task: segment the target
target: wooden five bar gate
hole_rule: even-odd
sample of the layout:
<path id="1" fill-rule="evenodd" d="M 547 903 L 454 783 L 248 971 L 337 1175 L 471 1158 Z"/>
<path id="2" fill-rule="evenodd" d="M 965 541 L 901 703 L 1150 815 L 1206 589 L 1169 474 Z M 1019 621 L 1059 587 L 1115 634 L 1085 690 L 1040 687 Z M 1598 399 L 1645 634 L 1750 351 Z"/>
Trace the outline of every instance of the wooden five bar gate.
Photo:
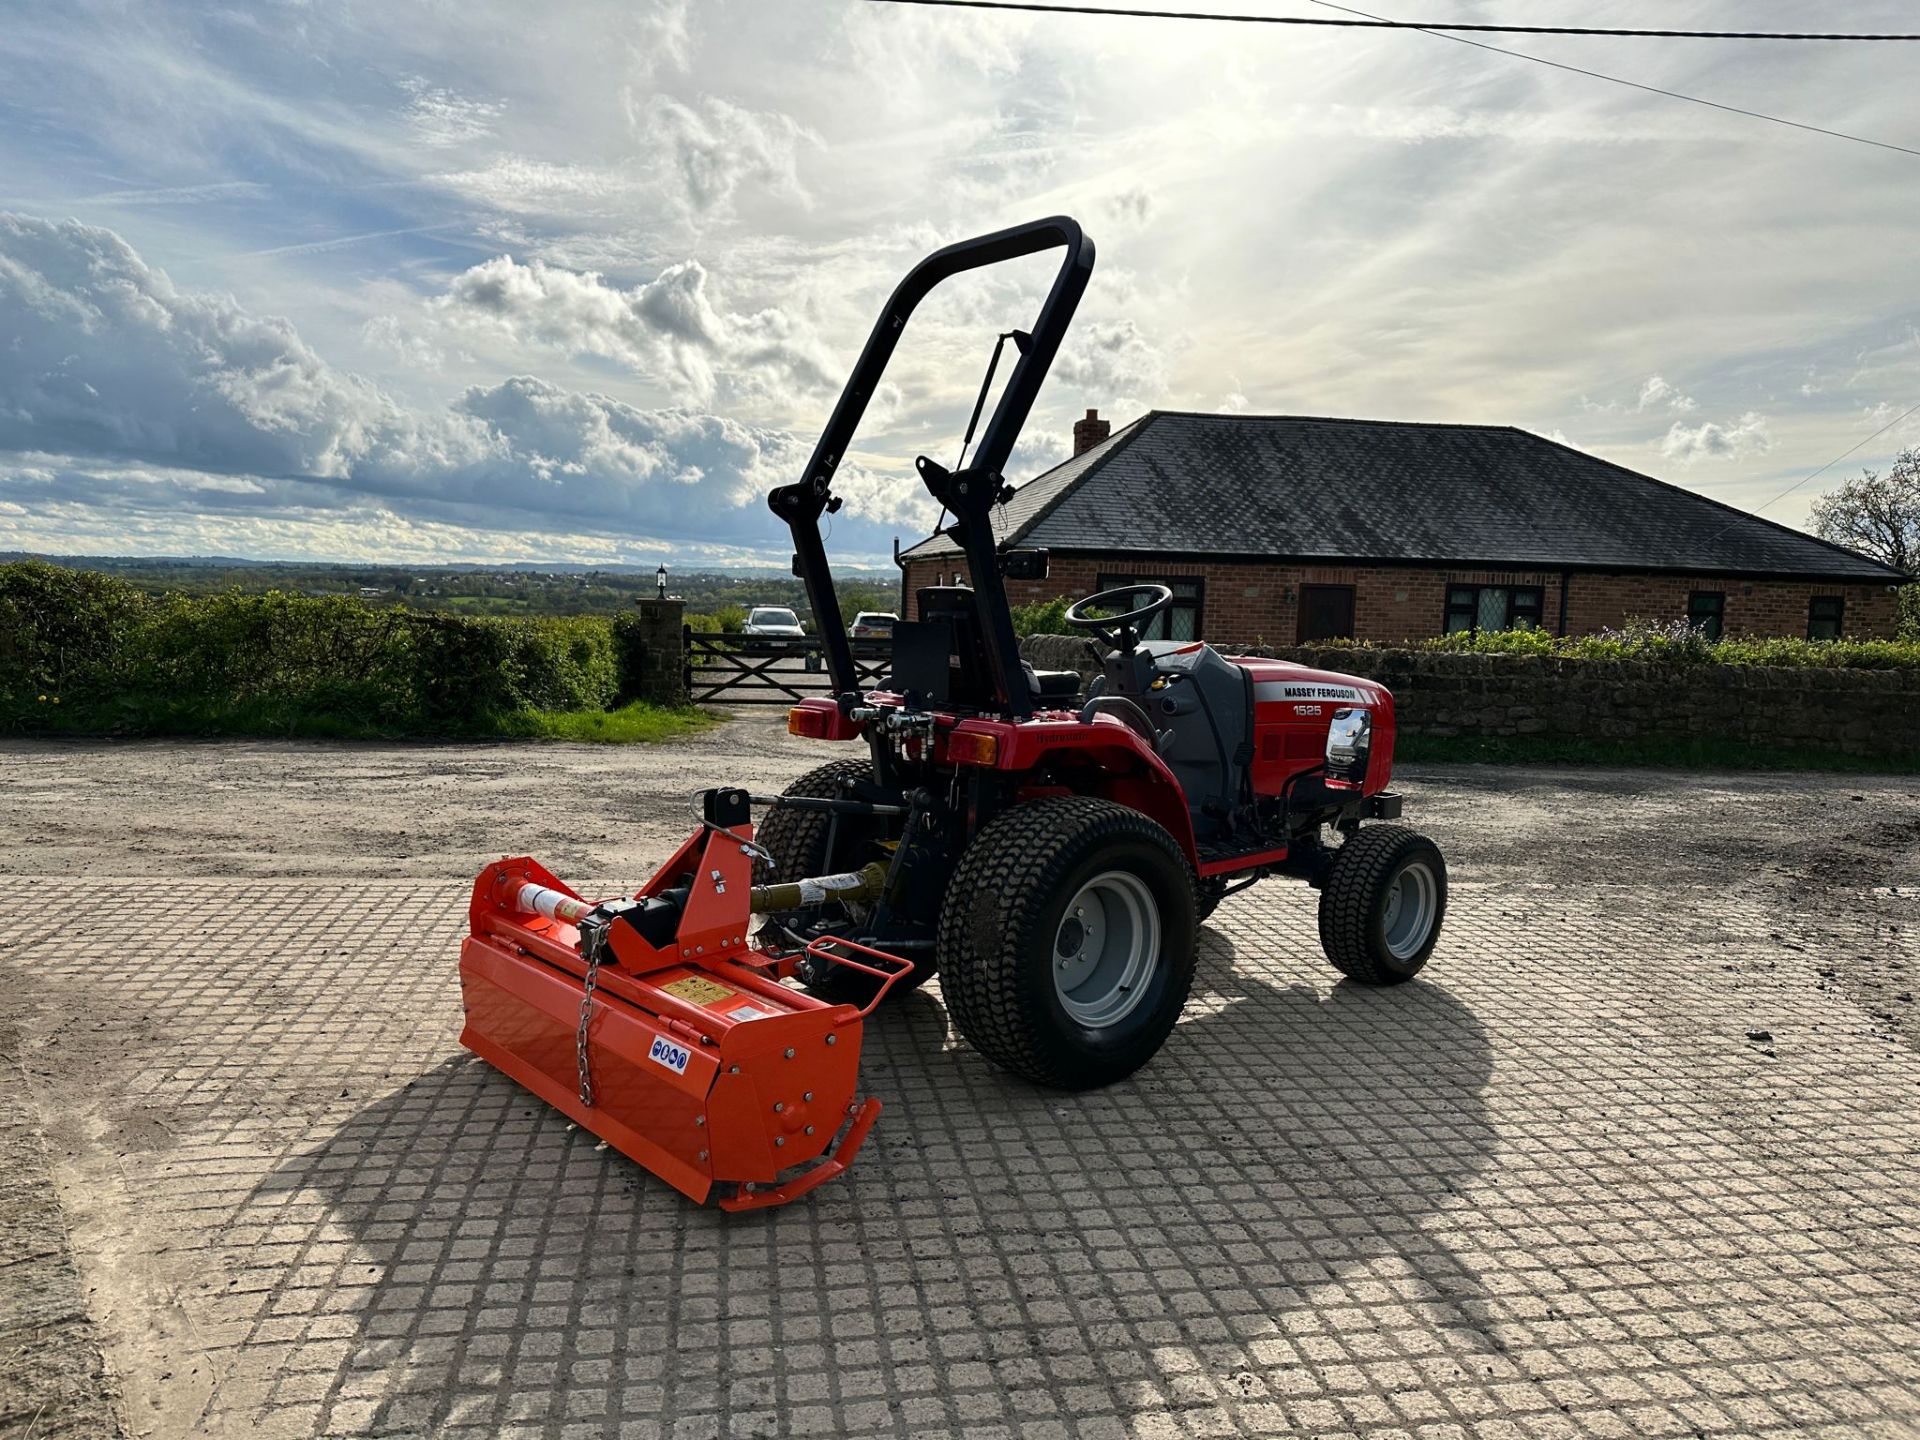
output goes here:
<path id="1" fill-rule="evenodd" d="M 783 638 L 697 633 L 688 629 L 683 632 L 686 663 L 685 686 L 691 704 L 789 706 L 798 701 L 831 693 L 822 643 L 818 637 Z M 884 641 L 850 641 L 859 685 L 864 689 L 877 687 L 888 670 L 889 644 Z"/>

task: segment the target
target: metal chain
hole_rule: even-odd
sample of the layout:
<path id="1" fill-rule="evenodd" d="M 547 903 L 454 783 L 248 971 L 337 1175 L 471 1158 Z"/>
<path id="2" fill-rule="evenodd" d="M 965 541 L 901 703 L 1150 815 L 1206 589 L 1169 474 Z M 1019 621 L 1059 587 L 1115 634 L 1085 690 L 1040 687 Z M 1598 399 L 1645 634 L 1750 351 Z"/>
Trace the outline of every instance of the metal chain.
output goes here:
<path id="1" fill-rule="evenodd" d="M 592 1016 L 594 997 L 602 952 L 601 933 L 597 929 L 584 947 L 588 962 L 576 1036 L 576 1062 L 579 1097 L 583 1106 L 591 1107 L 595 1104 L 588 1048 L 588 1034 Z"/>

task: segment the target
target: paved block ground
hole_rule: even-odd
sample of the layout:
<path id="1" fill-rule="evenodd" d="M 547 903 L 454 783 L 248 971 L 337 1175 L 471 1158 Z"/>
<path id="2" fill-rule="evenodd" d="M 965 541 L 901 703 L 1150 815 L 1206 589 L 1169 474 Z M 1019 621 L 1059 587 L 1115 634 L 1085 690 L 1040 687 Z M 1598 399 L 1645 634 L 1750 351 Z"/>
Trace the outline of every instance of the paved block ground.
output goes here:
<path id="1" fill-rule="evenodd" d="M 287 748 L 281 783 L 320 787 L 280 835 L 295 876 L 206 874 L 207 774 L 270 796 L 269 747 L 198 747 L 133 802 L 124 793 L 154 753 L 17 747 L 0 755 L 0 820 L 87 852 L 83 879 L 14 885 L 0 901 L 0 1017 L 16 1026 L 26 1107 L 44 1132 L 80 1278 L 135 1434 L 665 1437 L 950 1434 L 1006 1437 L 1920 1435 L 1920 1064 L 1905 1021 L 1919 952 L 1912 887 L 1920 802 L 1910 781 L 1429 770 L 1408 778 L 1409 805 L 1449 850 L 1457 877 L 1445 941 L 1422 981 L 1386 992 L 1340 983 L 1318 952 L 1310 892 L 1275 882 L 1226 903 L 1206 933 L 1195 1000 L 1161 1058 L 1131 1083 L 1085 1097 L 1041 1093 L 992 1069 L 951 1035 L 936 985 L 869 1025 L 864 1076 L 888 1108 L 855 1170 L 792 1208 L 743 1218 L 697 1209 L 458 1049 L 454 958 L 470 856 L 452 845 L 398 880 L 314 835 L 405 793 L 408 766 L 459 767 L 463 751 Z M 631 882 L 625 848 L 660 856 L 683 825 L 671 805 L 607 825 L 652 767 L 686 766 L 685 752 L 582 761 L 576 789 L 604 847 L 579 846 L 582 881 Z M 774 785 L 816 758 L 752 720 L 698 753 L 714 775 Z M 59 838 L 119 776 L 126 829 L 174 839 Z M 461 810 L 459 791 L 419 801 L 407 820 L 430 830 Z M 571 768 L 583 752 L 546 748 L 530 763 Z M 253 803 L 234 822 L 272 832 L 276 818 Z M 54 764 L 63 798 L 34 797 Z M 0 1264 L 0 1307 L 20 1288 Z"/>

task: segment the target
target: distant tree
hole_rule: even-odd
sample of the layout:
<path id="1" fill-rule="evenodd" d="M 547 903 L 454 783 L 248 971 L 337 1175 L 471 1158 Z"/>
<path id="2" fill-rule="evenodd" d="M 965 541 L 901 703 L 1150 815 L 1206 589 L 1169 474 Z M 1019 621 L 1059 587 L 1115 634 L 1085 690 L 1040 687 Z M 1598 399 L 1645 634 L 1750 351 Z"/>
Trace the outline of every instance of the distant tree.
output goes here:
<path id="1" fill-rule="evenodd" d="M 1920 573 L 1920 448 L 1911 447 L 1900 452 L 1885 475 L 1869 469 L 1814 502 L 1812 513 L 1815 531 L 1821 538 L 1873 557 L 1912 577 Z"/>
<path id="2" fill-rule="evenodd" d="M 890 613 L 898 606 L 898 595 L 867 588 L 852 588 L 843 593 L 840 604 L 844 619 L 851 625 L 854 616 L 863 611 Z"/>

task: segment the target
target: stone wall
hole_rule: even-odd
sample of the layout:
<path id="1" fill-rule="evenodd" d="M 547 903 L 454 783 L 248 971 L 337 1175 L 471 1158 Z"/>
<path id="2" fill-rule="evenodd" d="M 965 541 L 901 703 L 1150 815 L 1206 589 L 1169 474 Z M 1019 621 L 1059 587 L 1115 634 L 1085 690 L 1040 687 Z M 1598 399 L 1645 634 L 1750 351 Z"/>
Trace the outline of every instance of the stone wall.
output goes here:
<path id="1" fill-rule="evenodd" d="M 1868 759 L 1920 761 L 1920 671 L 1794 668 L 1563 659 L 1418 651 L 1291 648 L 1261 652 L 1318 668 L 1375 679 L 1395 693 L 1397 722 L 1403 733 L 1444 737 L 1536 737 L 1603 744 L 1708 739 L 1741 746 L 1833 751 Z M 1022 654 L 1039 669 L 1078 668 L 1087 679 L 1099 672 L 1098 660 L 1080 637 L 1036 636 L 1022 642 Z"/>

